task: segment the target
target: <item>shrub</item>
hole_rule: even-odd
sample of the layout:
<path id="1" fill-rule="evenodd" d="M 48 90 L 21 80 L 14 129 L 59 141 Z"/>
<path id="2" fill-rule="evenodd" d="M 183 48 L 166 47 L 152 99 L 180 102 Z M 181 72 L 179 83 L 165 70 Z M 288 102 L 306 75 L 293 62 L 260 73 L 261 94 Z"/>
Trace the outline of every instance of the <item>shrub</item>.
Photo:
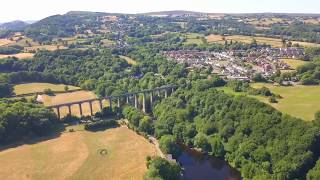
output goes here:
<path id="1" fill-rule="evenodd" d="M 117 127 L 118 125 L 117 121 L 113 120 L 108 120 L 104 121 L 100 121 L 88 124 L 85 125 L 85 130 L 92 131 L 103 130 L 109 128 Z"/>

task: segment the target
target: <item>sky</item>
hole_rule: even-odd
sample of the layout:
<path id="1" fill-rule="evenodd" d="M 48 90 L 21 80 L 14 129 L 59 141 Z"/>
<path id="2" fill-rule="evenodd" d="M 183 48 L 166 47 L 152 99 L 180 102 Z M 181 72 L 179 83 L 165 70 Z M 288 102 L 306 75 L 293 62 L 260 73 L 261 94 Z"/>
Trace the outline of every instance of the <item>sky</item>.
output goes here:
<path id="1" fill-rule="evenodd" d="M 254 13 L 269 12 L 280 13 L 278 12 L 287 13 L 320 13 L 320 0 L 2 0 L 1 5 L 0 18 L 0 22 L 5 22 L 15 20 L 39 20 L 48 16 L 58 14 L 63 14 L 69 11 L 75 11 L 77 10 L 86 11 L 124 13 L 137 13 L 157 11 L 178 10 L 185 10 L 202 12 L 221 13 Z"/>

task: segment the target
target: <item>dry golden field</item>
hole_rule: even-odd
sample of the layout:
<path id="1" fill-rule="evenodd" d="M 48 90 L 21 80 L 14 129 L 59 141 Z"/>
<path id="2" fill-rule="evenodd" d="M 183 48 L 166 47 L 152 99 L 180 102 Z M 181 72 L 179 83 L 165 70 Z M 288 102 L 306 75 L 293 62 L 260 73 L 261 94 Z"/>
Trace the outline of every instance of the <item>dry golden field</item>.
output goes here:
<path id="1" fill-rule="evenodd" d="M 44 106 L 49 106 L 74 102 L 85 100 L 93 99 L 98 97 L 92 92 L 88 91 L 75 91 L 77 92 L 61 93 L 54 95 L 56 96 L 41 95 L 42 100 L 44 104 Z M 89 115 L 91 114 L 90 110 L 90 106 L 89 103 L 83 103 L 82 105 L 82 109 L 83 115 Z M 80 110 L 78 105 L 74 105 L 72 106 L 71 107 L 71 111 L 72 115 L 80 116 Z M 93 109 L 93 113 L 99 112 L 101 109 L 98 101 L 94 102 L 93 103 L 92 105 Z M 68 107 L 61 107 L 60 109 L 60 113 L 61 117 L 63 117 L 67 115 L 69 111 L 68 112 Z M 104 107 L 109 106 L 109 102 L 105 101 L 103 101 L 103 105 Z M 54 111 L 57 113 L 55 109 Z"/>
<path id="2" fill-rule="evenodd" d="M 14 42 L 8 39 L 0 39 L 0 46 L 4 46 L 12 43 Z"/>
<path id="3" fill-rule="evenodd" d="M 27 94 L 33 93 L 42 92 L 46 89 L 50 89 L 53 91 L 64 91 L 64 89 L 66 85 L 62 84 L 41 83 L 40 83 L 27 83 L 23 84 L 19 84 L 14 86 L 14 92 L 16 95 Z M 69 90 L 76 90 L 81 88 L 73 86 L 68 85 Z"/>
<path id="4" fill-rule="evenodd" d="M 279 48 L 283 46 L 282 41 L 281 39 L 276 38 L 258 37 L 248 36 L 238 35 L 224 36 L 225 40 L 224 40 L 223 41 L 223 36 L 219 35 L 210 35 L 206 37 L 208 43 L 224 43 L 226 39 L 227 41 L 231 41 L 231 40 L 235 42 L 236 41 L 246 43 L 251 43 L 254 38 L 257 42 L 257 43 L 261 44 L 265 43 L 270 45 L 273 47 L 277 47 Z M 299 45 L 307 47 L 320 46 L 320 44 L 304 42 L 296 41 L 292 41 L 293 45 L 294 44 L 298 43 Z"/>
<path id="5" fill-rule="evenodd" d="M 35 45 L 37 46 L 25 47 L 24 50 L 28 52 L 31 51 L 45 50 L 52 51 L 60 49 L 67 49 L 66 47 L 59 45 Z"/>
<path id="6" fill-rule="evenodd" d="M 0 151 L 0 179 L 10 180 L 23 179 L 32 179 L 36 180 L 49 179 L 53 179 L 57 180 L 64 179 L 90 180 L 101 179 L 125 180 L 129 179 L 136 180 L 140 180 L 146 171 L 146 156 L 156 156 L 157 152 L 155 146 L 139 135 L 125 127 L 120 127 L 97 132 L 90 132 L 82 130 L 70 133 L 66 131 L 60 137 L 33 144 L 27 144 L 7 149 Z M 108 151 L 106 155 L 99 154 L 104 149 Z M 71 127 L 75 129 L 79 129 L 79 127 Z"/>
<path id="7" fill-rule="evenodd" d="M 26 59 L 31 58 L 35 55 L 32 53 L 20 53 L 16 54 L 6 55 L 0 54 L 0 59 L 11 57 L 15 57 L 19 59 Z"/>

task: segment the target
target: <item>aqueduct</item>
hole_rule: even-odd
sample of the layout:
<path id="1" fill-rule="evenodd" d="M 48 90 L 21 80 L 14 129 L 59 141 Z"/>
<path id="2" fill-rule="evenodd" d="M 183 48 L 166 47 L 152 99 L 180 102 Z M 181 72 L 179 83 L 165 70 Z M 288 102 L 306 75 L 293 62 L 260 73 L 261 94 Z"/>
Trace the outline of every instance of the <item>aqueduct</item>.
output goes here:
<path id="1" fill-rule="evenodd" d="M 94 114 L 92 105 L 95 101 L 99 102 L 100 110 L 104 109 L 103 108 L 103 103 L 101 103 L 105 100 L 109 101 L 110 107 L 111 109 L 112 107 L 112 102 L 114 99 L 117 103 L 117 106 L 120 107 L 121 105 L 121 100 L 124 99 L 126 100 L 125 103 L 128 104 L 130 103 L 130 99 L 134 98 L 134 107 L 139 109 L 138 104 L 138 98 L 142 93 L 142 111 L 146 113 L 147 105 L 146 98 L 148 94 L 150 96 L 149 100 L 150 105 L 152 105 L 154 101 L 154 96 L 156 92 L 159 97 L 164 91 L 164 98 L 167 98 L 169 94 L 173 92 L 178 86 L 176 85 L 167 85 L 165 86 L 164 86 L 152 89 L 148 89 L 129 93 L 127 93 L 117 96 L 108 96 L 101 98 L 97 98 L 79 101 L 61 104 L 51 105 L 53 106 L 48 106 L 48 108 L 56 109 L 57 114 L 60 119 L 61 117 L 60 112 L 60 108 L 64 107 L 68 107 L 68 114 L 71 114 L 71 106 L 76 105 L 80 106 L 79 107 L 80 116 L 84 115 L 83 114 L 82 108 L 82 104 L 87 103 L 89 103 L 90 113 L 92 115 Z"/>

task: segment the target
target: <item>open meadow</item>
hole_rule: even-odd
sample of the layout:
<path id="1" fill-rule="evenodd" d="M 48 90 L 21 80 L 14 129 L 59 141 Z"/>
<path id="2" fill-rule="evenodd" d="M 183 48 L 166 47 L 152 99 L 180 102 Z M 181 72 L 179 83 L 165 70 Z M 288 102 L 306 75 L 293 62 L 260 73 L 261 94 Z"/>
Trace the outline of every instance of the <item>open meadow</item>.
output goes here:
<path id="1" fill-rule="evenodd" d="M 75 102 L 79 101 L 93 99 L 98 97 L 92 92 L 88 91 L 76 91 L 74 92 L 64 93 L 60 93 L 53 96 L 44 95 L 40 95 L 41 98 L 40 98 L 44 105 L 45 106 L 49 106 L 67 103 Z M 82 105 L 82 109 L 83 115 L 90 115 L 90 107 L 89 103 L 83 103 Z M 72 115 L 80 116 L 80 112 L 79 107 L 77 104 L 71 106 L 71 111 Z M 98 101 L 96 101 L 92 103 L 93 113 L 99 112 L 101 109 Z M 68 107 L 61 107 L 60 110 L 60 114 L 62 118 L 68 114 Z M 103 101 L 103 105 L 104 107 L 109 106 L 109 102 L 105 101 Z"/>
<path id="2" fill-rule="evenodd" d="M 307 61 L 300 60 L 296 59 L 279 59 L 289 65 L 291 69 L 292 69 L 296 70 L 297 68 L 298 67 L 303 65 L 307 63 Z"/>
<path id="3" fill-rule="evenodd" d="M 282 40 L 278 38 L 273 38 L 263 37 L 253 36 L 235 35 L 227 36 L 215 35 L 211 34 L 213 35 L 206 36 L 207 42 L 210 43 L 223 43 L 226 41 L 224 40 L 230 41 L 237 42 L 235 41 L 246 43 L 248 44 L 252 42 L 254 38 L 256 40 L 258 44 L 265 44 L 263 43 L 273 46 L 271 47 L 281 48 L 283 45 Z M 307 47 L 311 47 L 320 46 L 320 44 L 305 42 L 296 41 L 292 41 L 293 44 L 297 44 L 298 43 L 299 45 Z M 222 39 L 224 38 L 225 40 Z"/>
<path id="4" fill-rule="evenodd" d="M 125 127 L 114 128 L 103 131 L 94 132 L 84 131 L 83 128 L 75 127 L 71 127 L 80 130 L 75 132 L 69 132 L 66 130 L 60 137 L 33 144 L 27 144 L 7 149 L 0 151 L 0 179 L 12 180 L 21 179 L 32 179 L 36 180 L 49 179 L 81 179 L 85 180 L 104 179 L 113 179 L 118 180 L 125 179 L 140 180 L 147 169 L 146 164 L 146 156 L 156 156 L 157 152 L 155 146 L 142 137 Z"/>
<path id="5" fill-rule="evenodd" d="M 299 85 L 286 87 L 280 86 L 275 86 L 271 84 L 261 83 L 255 83 L 250 85 L 254 88 L 260 88 L 264 86 L 270 89 L 272 93 L 279 94 L 283 99 L 278 99 L 278 103 L 270 103 L 266 97 L 260 96 L 255 96 L 247 95 L 248 97 L 252 97 L 272 106 L 282 112 L 290 115 L 296 117 L 301 118 L 307 121 L 310 121 L 314 119 L 314 114 L 320 110 L 320 86 L 305 86 Z M 229 87 L 220 88 L 226 93 L 236 95 L 246 95 L 246 93 L 239 93 L 232 91 Z"/>
<path id="6" fill-rule="evenodd" d="M 50 89 L 55 92 L 59 92 L 64 91 L 64 89 L 66 85 L 62 84 L 41 83 L 40 83 L 26 83 L 22 84 L 19 84 L 14 86 L 14 93 L 17 95 L 28 94 L 33 93 L 37 93 L 42 92 L 46 89 Z M 81 88 L 73 86 L 68 85 L 69 90 L 77 90 Z"/>
<path id="7" fill-rule="evenodd" d="M 203 43 L 202 37 L 203 39 L 204 37 L 204 35 L 203 34 L 195 33 L 189 33 L 185 34 L 182 34 L 185 36 L 186 40 L 187 41 L 183 43 L 186 44 L 198 44 L 198 45 Z"/>
<path id="8" fill-rule="evenodd" d="M 0 54 L 0 59 L 11 57 L 15 57 L 19 59 L 26 59 L 31 58 L 35 55 L 32 53 L 20 53 L 16 54 L 12 54 L 8 55 Z"/>

